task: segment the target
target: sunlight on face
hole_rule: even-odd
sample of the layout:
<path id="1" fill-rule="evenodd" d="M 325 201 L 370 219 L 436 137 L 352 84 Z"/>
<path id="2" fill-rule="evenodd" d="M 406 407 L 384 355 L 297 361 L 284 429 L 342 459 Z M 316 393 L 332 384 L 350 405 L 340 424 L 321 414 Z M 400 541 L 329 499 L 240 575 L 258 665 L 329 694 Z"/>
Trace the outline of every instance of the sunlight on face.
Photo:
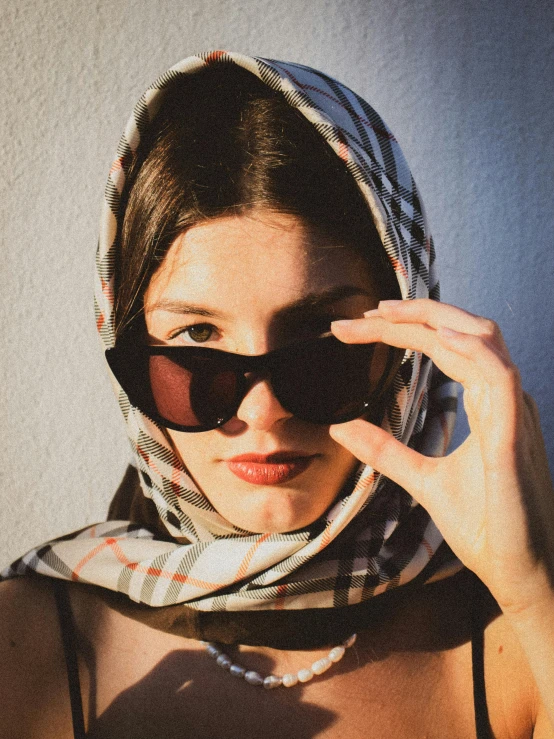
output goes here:
<path id="1" fill-rule="evenodd" d="M 323 242 L 311 235 L 298 217 L 259 209 L 246 215 L 223 217 L 196 225 L 175 240 L 147 288 L 144 301 L 147 331 L 152 342 L 173 345 L 200 345 L 241 354 L 263 354 L 286 344 L 326 332 L 332 319 L 359 317 L 363 312 L 377 306 L 378 296 L 367 262 L 352 248 Z M 330 438 L 327 427 L 300 420 L 280 406 L 268 380 L 255 377 L 235 417 L 218 429 L 199 433 L 167 432 L 176 450 L 197 485 L 218 512 L 235 526 L 253 532 L 282 532 L 300 529 L 317 519 L 329 507 L 358 462 L 350 453 Z M 280 465 L 233 459 L 245 455 L 264 455 L 276 452 L 292 452 L 291 459 Z M 322 298 L 333 289 L 335 296 L 332 300 Z"/>

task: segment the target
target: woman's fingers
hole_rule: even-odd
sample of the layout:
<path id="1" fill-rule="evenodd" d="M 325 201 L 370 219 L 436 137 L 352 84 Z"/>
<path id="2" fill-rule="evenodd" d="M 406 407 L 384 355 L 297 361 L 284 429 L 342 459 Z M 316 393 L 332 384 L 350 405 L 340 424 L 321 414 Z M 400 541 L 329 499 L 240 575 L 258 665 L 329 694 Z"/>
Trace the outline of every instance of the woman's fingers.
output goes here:
<path id="1" fill-rule="evenodd" d="M 496 344 L 505 348 L 505 346 L 499 326 L 493 321 L 487 318 L 473 314 L 458 307 L 428 299 L 417 299 L 402 301 L 381 301 L 377 310 L 379 315 L 394 323 L 412 323 L 425 324 L 434 329 L 442 327 L 451 329 L 457 332 L 479 336 L 491 343 Z"/>
<path id="2" fill-rule="evenodd" d="M 422 455 L 404 445 L 383 429 L 361 419 L 357 419 L 346 423 L 333 425 L 328 429 L 331 437 L 350 451 L 355 457 L 391 479 L 412 494 L 421 504 L 425 505 L 434 477 L 436 467 L 440 460 Z"/>
<path id="3" fill-rule="evenodd" d="M 502 379 L 499 374 L 508 376 L 513 375 L 517 376 L 517 369 L 511 360 L 509 354 L 505 353 L 495 346 L 491 346 L 482 336 L 458 332 L 449 328 L 439 327 L 436 333 L 438 340 L 442 346 L 447 347 L 461 356 L 466 358 L 478 366 L 480 375 L 485 379 L 497 381 Z"/>
<path id="4" fill-rule="evenodd" d="M 331 325 L 333 333 L 341 340 L 348 343 L 359 343 L 380 342 L 397 347 L 421 352 L 429 356 L 438 367 L 447 375 L 465 386 L 481 381 L 486 377 L 494 375 L 495 368 L 501 361 L 499 355 L 479 337 L 464 335 L 454 336 L 447 332 L 440 332 L 423 325 L 402 323 L 395 324 L 379 317 L 334 321 Z"/>

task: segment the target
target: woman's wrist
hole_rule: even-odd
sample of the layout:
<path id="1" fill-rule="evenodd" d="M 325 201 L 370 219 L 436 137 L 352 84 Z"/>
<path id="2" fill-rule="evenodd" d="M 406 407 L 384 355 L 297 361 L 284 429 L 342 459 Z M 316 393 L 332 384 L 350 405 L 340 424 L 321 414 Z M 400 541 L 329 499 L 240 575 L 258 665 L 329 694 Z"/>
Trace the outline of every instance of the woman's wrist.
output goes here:
<path id="1" fill-rule="evenodd" d="M 519 624 L 524 627 L 551 612 L 554 617 L 554 585 L 544 567 L 538 567 L 533 577 L 528 578 L 524 585 L 519 587 L 516 597 L 505 598 L 495 597 L 501 610 L 510 623 L 515 627 Z"/>

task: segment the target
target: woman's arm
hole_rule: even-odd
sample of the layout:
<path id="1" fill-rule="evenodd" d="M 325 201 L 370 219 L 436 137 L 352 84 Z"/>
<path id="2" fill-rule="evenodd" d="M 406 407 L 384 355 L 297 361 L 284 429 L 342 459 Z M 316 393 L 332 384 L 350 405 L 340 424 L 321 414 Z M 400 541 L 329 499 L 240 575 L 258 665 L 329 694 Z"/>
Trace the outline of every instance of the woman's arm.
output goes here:
<path id="1" fill-rule="evenodd" d="M 513 614 L 506 614 L 507 619 L 516 635 L 522 647 L 534 678 L 538 693 L 541 699 L 537 711 L 537 721 L 534 734 L 534 739 L 554 739 L 554 598 L 550 597 L 543 603 L 538 603 L 524 612 Z"/>
<path id="2" fill-rule="evenodd" d="M 496 323 L 451 306 L 424 299 L 409 301 L 385 301 L 363 319 L 333 322 L 332 329 L 339 339 L 353 343 L 379 341 L 425 353 L 445 373 L 462 384 L 470 434 L 461 446 L 445 458 L 428 458 L 406 447 L 385 431 L 360 419 L 330 428 L 331 435 L 360 459 L 403 486 L 426 508 L 457 557 L 485 583 L 516 632 L 526 656 L 551 727 L 542 737 L 554 736 L 554 494 L 537 409 L 532 399 L 522 391 L 520 379 Z"/>

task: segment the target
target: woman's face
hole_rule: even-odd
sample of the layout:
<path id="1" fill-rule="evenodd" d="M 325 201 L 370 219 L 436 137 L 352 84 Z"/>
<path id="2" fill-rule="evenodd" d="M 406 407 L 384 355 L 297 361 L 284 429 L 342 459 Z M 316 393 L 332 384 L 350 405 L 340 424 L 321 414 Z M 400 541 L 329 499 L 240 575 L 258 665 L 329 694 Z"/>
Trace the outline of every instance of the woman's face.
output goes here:
<path id="1" fill-rule="evenodd" d="M 259 355 L 304 338 L 313 338 L 328 330 L 332 319 L 358 317 L 379 303 L 369 265 L 354 249 L 314 238 L 299 218 L 259 208 L 247 215 L 223 217 L 195 225 L 175 240 L 147 288 L 144 305 L 147 330 L 152 343 L 210 347 L 240 354 Z M 252 532 L 285 532 L 305 527 L 324 513 L 359 462 L 344 448 L 330 438 L 327 427 L 300 420 L 280 406 L 267 379 L 252 377 L 249 389 L 235 416 L 220 428 L 196 434 L 167 430 L 176 450 L 200 490 L 223 517 L 236 526 Z M 235 460 L 243 455 L 267 455 L 278 452 L 288 453 L 284 462 Z"/>

